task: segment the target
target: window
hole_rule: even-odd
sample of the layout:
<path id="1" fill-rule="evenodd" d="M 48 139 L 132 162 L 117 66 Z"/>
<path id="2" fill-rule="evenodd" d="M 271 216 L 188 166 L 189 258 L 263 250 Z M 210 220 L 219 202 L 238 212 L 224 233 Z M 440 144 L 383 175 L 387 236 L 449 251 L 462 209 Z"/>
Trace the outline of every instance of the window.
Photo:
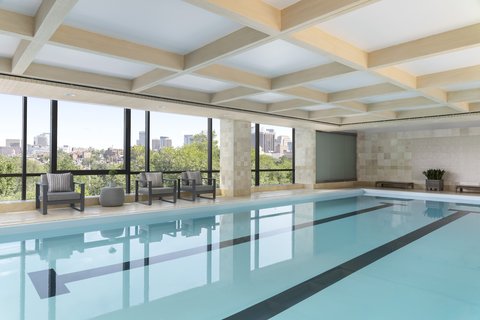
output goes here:
<path id="1" fill-rule="evenodd" d="M 50 171 L 50 100 L 34 98 L 27 98 L 27 152 L 26 156 L 27 160 L 27 173 L 45 173 Z M 27 178 L 27 191 L 26 193 L 27 199 L 34 199 L 35 193 L 35 183 L 40 179 L 34 175 Z"/>
<path id="2" fill-rule="evenodd" d="M 19 96 L 5 95 L 0 94 L 0 124 L 0 200 L 12 200 L 21 198 L 22 182 L 21 184 L 22 162 L 22 114 L 23 98 Z M 12 176 L 14 174 L 17 176 Z"/>
<path id="3" fill-rule="evenodd" d="M 293 132 L 292 128 L 268 125 L 252 125 L 252 168 L 255 173 L 255 185 L 274 184 L 287 184 L 293 182 L 293 155 L 294 151 Z M 256 134 L 258 134 L 258 147 L 256 144 Z"/>
<path id="4" fill-rule="evenodd" d="M 152 112 L 150 126 L 150 171 L 174 171 L 197 170 L 208 170 L 208 149 L 207 118 Z M 173 177 L 178 177 L 177 173 Z"/>
<path id="5" fill-rule="evenodd" d="M 58 115 L 58 149 L 57 170 L 98 170 L 123 169 L 123 109 L 119 108 L 96 105 L 67 102 L 59 102 Z"/>

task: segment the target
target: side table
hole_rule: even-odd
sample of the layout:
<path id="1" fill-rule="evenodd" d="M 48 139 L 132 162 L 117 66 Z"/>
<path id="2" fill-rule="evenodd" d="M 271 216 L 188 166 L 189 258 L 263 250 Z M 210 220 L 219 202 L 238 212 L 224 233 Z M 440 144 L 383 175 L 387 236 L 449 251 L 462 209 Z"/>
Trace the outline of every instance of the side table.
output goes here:
<path id="1" fill-rule="evenodd" d="M 101 190 L 99 200 L 100 204 L 104 207 L 122 206 L 124 202 L 125 198 L 124 188 L 120 187 L 103 187 Z"/>

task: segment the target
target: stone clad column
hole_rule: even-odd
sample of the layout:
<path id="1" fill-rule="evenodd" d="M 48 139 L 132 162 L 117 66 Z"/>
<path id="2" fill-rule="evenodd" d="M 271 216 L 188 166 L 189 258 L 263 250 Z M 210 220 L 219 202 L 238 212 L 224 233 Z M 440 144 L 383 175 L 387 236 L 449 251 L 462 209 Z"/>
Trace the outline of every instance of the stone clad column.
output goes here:
<path id="1" fill-rule="evenodd" d="M 242 121 L 226 119 L 220 119 L 220 126 L 221 143 L 220 148 L 220 173 L 221 187 L 225 196 L 249 196 L 251 191 L 251 123 L 246 121 Z"/>
<path id="2" fill-rule="evenodd" d="M 299 128 L 295 128 L 295 183 L 304 184 L 306 188 L 312 189 L 316 181 L 316 131 L 313 129 Z"/>

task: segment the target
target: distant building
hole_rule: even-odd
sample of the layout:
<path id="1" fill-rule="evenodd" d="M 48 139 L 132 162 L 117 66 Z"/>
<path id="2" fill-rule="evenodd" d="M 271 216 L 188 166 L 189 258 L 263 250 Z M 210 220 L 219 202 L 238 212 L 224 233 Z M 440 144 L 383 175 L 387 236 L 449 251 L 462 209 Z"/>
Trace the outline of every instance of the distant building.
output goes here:
<path id="1" fill-rule="evenodd" d="M 34 137 L 34 146 L 42 147 L 46 147 L 49 146 L 50 138 L 50 134 L 48 133 L 43 133 Z"/>
<path id="2" fill-rule="evenodd" d="M 152 150 L 159 150 L 161 149 L 160 144 L 161 146 L 160 139 L 152 139 L 152 147 L 151 145 Z"/>
<path id="3" fill-rule="evenodd" d="M 193 141 L 193 135 L 184 135 L 184 145 L 188 145 L 192 143 Z"/>
<path id="4" fill-rule="evenodd" d="M 275 133 L 274 129 L 266 129 L 265 131 L 261 131 L 259 134 L 260 141 L 259 145 L 263 152 L 267 153 L 271 153 L 275 152 Z"/>
<path id="5" fill-rule="evenodd" d="M 145 140 L 146 142 L 145 136 L 146 138 L 145 131 L 140 131 L 139 134 L 139 138 L 136 143 L 136 145 L 143 146 L 145 146 L 146 145 Z"/>
<path id="6" fill-rule="evenodd" d="M 170 137 L 162 136 L 160 138 L 160 149 L 162 149 L 166 147 L 172 147 L 172 139 Z"/>
<path id="7" fill-rule="evenodd" d="M 19 139 L 6 139 L 5 141 L 6 147 L 16 148 L 16 147 L 20 148 L 21 146 L 21 140 Z"/>
<path id="8" fill-rule="evenodd" d="M 275 139 L 276 142 L 275 147 L 275 151 L 276 153 L 285 154 L 291 151 L 291 139 L 289 136 L 281 135 Z"/>

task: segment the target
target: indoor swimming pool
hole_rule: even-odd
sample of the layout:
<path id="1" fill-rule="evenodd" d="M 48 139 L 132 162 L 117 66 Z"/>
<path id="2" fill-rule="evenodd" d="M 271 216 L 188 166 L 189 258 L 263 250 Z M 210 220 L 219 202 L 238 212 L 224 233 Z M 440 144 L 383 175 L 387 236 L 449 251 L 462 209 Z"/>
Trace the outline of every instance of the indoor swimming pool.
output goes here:
<path id="1" fill-rule="evenodd" d="M 480 319 L 480 206 L 476 204 L 362 195 L 318 201 L 299 197 L 286 201 L 234 206 L 200 208 L 194 213 L 139 216 L 134 223 L 113 221 L 79 227 L 70 223 L 57 223 L 52 230 L 33 231 L 27 227 L 10 232 L 5 228 L 0 229 L 0 319 L 301 319 Z"/>

